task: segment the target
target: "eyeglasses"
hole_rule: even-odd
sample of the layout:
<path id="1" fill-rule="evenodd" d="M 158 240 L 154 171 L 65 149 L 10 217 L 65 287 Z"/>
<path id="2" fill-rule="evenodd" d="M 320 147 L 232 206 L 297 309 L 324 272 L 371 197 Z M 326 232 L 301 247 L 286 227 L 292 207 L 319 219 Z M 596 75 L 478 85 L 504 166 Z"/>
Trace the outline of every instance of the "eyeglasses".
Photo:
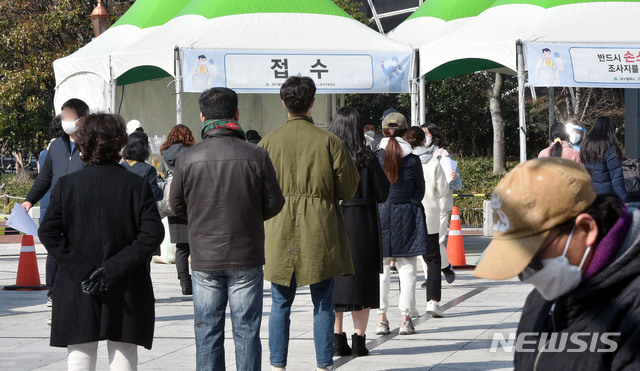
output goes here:
<path id="1" fill-rule="evenodd" d="M 554 236 L 552 240 L 536 253 L 530 262 L 527 267 L 528 267 L 537 271 L 541 270 L 543 268 L 543 264 L 539 258 L 549 246 L 551 246 L 556 239 L 561 235 L 564 233 L 560 232 Z"/>

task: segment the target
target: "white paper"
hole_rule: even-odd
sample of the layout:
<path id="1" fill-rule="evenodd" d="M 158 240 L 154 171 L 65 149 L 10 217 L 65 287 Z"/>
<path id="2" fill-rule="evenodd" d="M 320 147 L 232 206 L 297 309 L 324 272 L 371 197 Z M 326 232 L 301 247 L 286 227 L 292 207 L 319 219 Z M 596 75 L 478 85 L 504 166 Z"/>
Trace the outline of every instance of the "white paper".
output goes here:
<path id="1" fill-rule="evenodd" d="M 6 223 L 6 225 L 23 233 L 37 237 L 38 235 L 38 228 L 32 218 L 28 215 L 24 209 L 21 204 L 15 203 L 14 207 Z"/>
<path id="2" fill-rule="evenodd" d="M 456 171 L 457 169 L 457 162 L 453 160 L 448 156 L 442 156 L 440 160 L 440 163 L 445 173 L 447 183 L 450 183 L 453 179 L 451 173 Z"/>

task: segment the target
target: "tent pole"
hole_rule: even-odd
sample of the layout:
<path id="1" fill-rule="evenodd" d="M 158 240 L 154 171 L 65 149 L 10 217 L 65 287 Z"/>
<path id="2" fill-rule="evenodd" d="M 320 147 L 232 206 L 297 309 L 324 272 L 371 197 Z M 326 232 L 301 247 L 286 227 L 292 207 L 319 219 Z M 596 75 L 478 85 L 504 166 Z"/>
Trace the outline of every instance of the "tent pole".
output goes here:
<path id="1" fill-rule="evenodd" d="M 426 124 L 426 85 L 425 76 L 424 75 L 420 77 L 419 94 L 419 118 L 418 125 Z"/>
<path id="2" fill-rule="evenodd" d="M 175 57 L 175 64 L 176 78 L 175 82 L 176 96 L 176 125 L 182 125 L 182 68 L 181 64 L 180 51 L 176 46 L 174 55 Z"/>
<path id="3" fill-rule="evenodd" d="M 525 84 L 524 67 L 523 48 L 522 44 L 519 40 L 516 45 L 517 57 L 517 69 L 518 91 L 519 113 L 519 126 L 520 148 L 520 162 L 526 162 L 526 141 L 525 104 Z"/>
<path id="4" fill-rule="evenodd" d="M 113 114 L 118 113 L 116 112 L 117 90 L 117 79 L 112 76 L 114 76 L 113 67 L 111 61 L 111 57 L 109 57 L 110 71 L 110 75 L 111 79 L 109 83 L 109 93 L 110 97 L 109 108 L 109 112 Z"/>
<path id="5" fill-rule="evenodd" d="M 417 52 L 414 52 L 412 60 L 412 77 L 410 80 L 410 89 L 411 115 L 410 120 L 411 126 L 418 126 L 418 105 L 420 104 L 418 95 L 419 95 L 418 89 L 419 87 L 418 81 L 419 79 L 419 70 L 417 60 Z"/>
<path id="6" fill-rule="evenodd" d="M 331 94 L 331 118 L 333 119 L 337 111 L 337 107 L 336 96 L 335 94 Z"/>
<path id="7" fill-rule="evenodd" d="M 340 103 L 339 107 L 341 108 L 345 106 L 345 96 L 344 94 L 340 94 Z"/>

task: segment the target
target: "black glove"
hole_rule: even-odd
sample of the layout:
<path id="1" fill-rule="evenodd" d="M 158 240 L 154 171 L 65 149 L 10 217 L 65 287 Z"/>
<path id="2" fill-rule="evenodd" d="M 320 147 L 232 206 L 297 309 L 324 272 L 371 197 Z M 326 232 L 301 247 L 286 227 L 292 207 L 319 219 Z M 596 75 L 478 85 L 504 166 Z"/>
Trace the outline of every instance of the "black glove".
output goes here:
<path id="1" fill-rule="evenodd" d="M 101 267 L 92 272 L 88 279 L 82 281 L 81 283 L 82 291 L 87 294 L 94 295 L 102 295 L 106 293 L 110 288 L 112 284 L 111 278 L 106 275 L 103 268 Z"/>

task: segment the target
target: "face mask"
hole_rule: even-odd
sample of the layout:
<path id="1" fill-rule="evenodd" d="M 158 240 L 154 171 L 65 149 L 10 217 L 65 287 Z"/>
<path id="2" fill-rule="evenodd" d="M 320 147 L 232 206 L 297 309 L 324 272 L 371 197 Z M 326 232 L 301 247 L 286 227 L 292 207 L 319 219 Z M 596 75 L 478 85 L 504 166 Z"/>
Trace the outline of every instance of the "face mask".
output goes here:
<path id="1" fill-rule="evenodd" d="M 368 137 L 373 137 L 375 136 L 375 132 L 373 131 L 368 131 L 363 134 L 370 136 Z"/>
<path id="2" fill-rule="evenodd" d="M 569 140 L 571 144 L 576 144 L 580 141 L 581 137 L 582 136 L 578 133 L 571 133 L 569 136 Z"/>
<path id="3" fill-rule="evenodd" d="M 425 147 L 430 147 L 432 142 L 432 137 L 428 136 L 426 136 Z"/>
<path id="4" fill-rule="evenodd" d="M 571 265 L 566 257 L 566 254 L 574 232 L 573 228 L 566 244 L 562 255 L 558 257 L 546 259 L 542 259 L 543 268 L 538 271 L 528 267 L 519 275 L 521 281 L 532 284 L 545 300 L 551 301 L 569 292 L 575 288 L 580 284 L 582 277 L 582 267 L 590 251 L 591 247 L 587 248 L 580 264 L 578 267 Z"/>
<path id="5" fill-rule="evenodd" d="M 70 135 L 74 133 L 79 129 L 76 125 L 80 118 L 77 119 L 72 121 L 66 121 L 62 120 L 61 123 L 63 129 L 66 134 Z"/>

